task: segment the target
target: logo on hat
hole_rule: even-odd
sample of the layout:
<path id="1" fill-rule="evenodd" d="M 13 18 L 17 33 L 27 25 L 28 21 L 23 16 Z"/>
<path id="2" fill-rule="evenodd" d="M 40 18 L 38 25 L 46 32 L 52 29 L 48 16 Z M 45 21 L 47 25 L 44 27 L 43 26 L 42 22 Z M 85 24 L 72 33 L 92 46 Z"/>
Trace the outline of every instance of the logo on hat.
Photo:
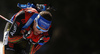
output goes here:
<path id="1" fill-rule="evenodd" d="M 45 28 L 45 26 L 41 24 L 41 26 Z"/>
<path id="2" fill-rule="evenodd" d="M 39 20 L 46 25 L 49 25 L 47 26 L 51 25 L 47 23 L 41 19 Z"/>

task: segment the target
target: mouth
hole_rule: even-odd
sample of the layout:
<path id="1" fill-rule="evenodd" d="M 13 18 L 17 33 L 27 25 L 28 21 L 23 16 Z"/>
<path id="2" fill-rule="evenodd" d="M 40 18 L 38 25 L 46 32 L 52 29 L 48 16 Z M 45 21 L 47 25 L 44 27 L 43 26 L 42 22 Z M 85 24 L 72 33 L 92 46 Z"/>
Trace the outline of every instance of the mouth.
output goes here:
<path id="1" fill-rule="evenodd" d="M 38 35 L 38 33 L 36 32 L 33 34 Z"/>
<path id="2" fill-rule="evenodd" d="M 36 34 L 38 34 L 37 31 Z"/>

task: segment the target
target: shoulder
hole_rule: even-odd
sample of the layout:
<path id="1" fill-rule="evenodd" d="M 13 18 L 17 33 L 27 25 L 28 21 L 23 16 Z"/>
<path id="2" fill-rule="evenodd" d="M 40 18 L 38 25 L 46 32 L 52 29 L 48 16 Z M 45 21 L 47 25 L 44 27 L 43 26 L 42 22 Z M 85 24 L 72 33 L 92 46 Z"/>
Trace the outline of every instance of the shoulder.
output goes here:
<path id="1" fill-rule="evenodd" d="M 33 15 L 34 13 L 38 13 L 38 11 L 36 9 L 32 8 L 25 8 L 27 9 L 22 9 L 17 13 L 16 14 L 14 17 L 15 17 L 15 18 L 20 16 L 21 18 L 27 16 L 25 15 L 29 16 L 27 15 Z"/>
<path id="2" fill-rule="evenodd" d="M 17 18 L 18 19 L 25 18 L 25 11 L 23 9 L 21 10 L 15 14 L 13 16 L 11 19 L 13 21 Z"/>
<path id="3" fill-rule="evenodd" d="M 19 11 L 15 16 L 16 17 L 20 16 L 25 15 L 25 11 L 23 9 Z"/>

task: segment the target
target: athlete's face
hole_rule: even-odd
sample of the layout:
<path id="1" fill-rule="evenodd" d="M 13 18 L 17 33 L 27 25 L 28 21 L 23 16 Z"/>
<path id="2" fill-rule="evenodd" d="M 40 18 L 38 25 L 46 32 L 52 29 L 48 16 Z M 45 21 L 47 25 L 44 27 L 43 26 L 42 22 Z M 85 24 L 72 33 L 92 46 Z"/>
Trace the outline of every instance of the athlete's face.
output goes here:
<path id="1" fill-rule="evenodd" d="M 40 35 L 38 34 L 44 33 L 38 29 L 37 29 L 36 25 L 36 21 L 34 19 L 34 25 L 33 26 L 35 36 L 36 35 Z M 43 28 L 39 26 L 41 29 L 45 30 L 47 30 Z"/>

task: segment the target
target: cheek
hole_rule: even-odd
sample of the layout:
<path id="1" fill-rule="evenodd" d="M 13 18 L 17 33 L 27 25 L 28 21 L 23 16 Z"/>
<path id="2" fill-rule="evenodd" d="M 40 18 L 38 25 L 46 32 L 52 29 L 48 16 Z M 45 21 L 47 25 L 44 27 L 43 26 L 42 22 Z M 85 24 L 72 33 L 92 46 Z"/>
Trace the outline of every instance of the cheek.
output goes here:
<path id="1" fill-rule="evenodd" d="M 33 26 L 33 28 L 34 32 L 40 31 L 35 27 L 37 26 Z"/>
<path id="2" fill-rule="evenodd" d="M 34 22 L 33 31 L 34 29 L 34 33 L 41 33 L 41 31 L 36 28 L 36 24 Z"/>
<path id="3" fill-rule="evenodd" d="M 36 31 L 37 31 L 36 24 L 34 21 L 33 30 Z"/>

